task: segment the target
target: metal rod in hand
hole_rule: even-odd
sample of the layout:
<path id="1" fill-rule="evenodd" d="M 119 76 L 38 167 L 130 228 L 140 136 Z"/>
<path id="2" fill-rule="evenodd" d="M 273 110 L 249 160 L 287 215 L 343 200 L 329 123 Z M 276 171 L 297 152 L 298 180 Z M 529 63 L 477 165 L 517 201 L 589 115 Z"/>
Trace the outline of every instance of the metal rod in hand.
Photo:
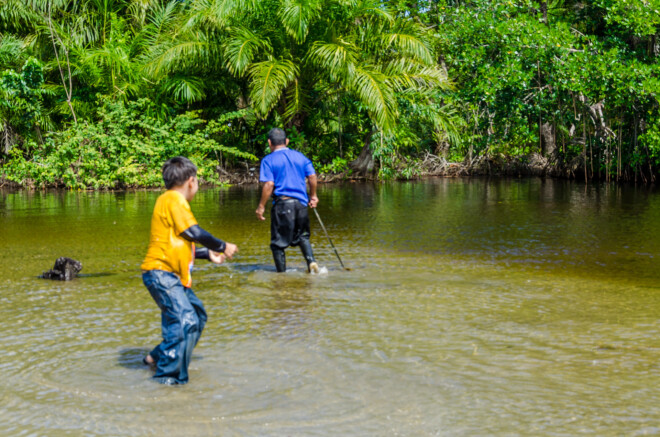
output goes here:
<path id="1" fill-rule="evenodd" d="M 344 265 L 339 255 L 337 250 L 334 245 L 318 213 L 316 208 L 311 208 L 313 209 L 320 224 L 322 228 L 338 259 L 341 265 L 345 270 L 349 270 Z"/>

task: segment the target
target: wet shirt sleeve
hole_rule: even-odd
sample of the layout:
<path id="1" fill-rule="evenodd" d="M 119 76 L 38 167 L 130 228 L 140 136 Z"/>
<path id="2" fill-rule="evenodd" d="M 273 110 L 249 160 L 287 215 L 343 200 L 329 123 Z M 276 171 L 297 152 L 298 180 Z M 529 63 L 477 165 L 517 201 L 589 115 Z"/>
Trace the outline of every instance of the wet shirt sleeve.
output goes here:
<path id="1" fill-rule="evenodd" d="M 260 182 L 269 182 L 274 181 L 274 178 L 273 173 L 270 165 L 267 160 L 267 159 L 264 158 L 261 163 L 260 168 Z"/>
<path id="2" fill-rule="evenodd" d="M 305 177 L 316 174 L 312 163 L 307 157 L 304 166 L 304 171 Z"/>

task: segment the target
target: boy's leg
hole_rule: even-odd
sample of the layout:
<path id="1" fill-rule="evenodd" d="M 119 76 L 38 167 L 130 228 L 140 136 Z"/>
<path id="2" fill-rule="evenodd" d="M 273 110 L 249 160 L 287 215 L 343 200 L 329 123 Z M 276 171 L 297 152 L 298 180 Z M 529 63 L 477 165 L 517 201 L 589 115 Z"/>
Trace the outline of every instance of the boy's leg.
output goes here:
<path id="1" fill-rule="evenodd" d="M 150 354 L 156 361 L 156 371 L 153 377 L 163 383 L 174 384 L 185 384 L 188 380 L 188 367 L 194 346 L 199 336 L 200 321 L 197 312 L 189 300 L 186 290 L 177 276 L 172 273 L 158 270 L 152 270 L 143 274 L 143 279 L 152 296 L 161 310 L 161 317 L 163 341 Z"/>
<path id="2" fill-rule="evenodd" d="M 207 314 L 205 310 L 204 306 L 202 302 L 195 294 L 191 288 L 185 288 L 188 299 L 195 311 L 199 321 L 198 328 L 194 337 L 194 342 L 193 347 L 196 345 L 202 333 L 206 323 L 207 319 Z"/>

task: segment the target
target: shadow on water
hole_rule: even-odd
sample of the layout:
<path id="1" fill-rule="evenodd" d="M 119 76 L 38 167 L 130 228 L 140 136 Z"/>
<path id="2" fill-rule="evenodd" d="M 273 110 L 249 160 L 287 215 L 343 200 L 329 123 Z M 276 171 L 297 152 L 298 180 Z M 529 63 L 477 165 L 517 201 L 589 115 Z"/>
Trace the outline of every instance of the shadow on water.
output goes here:
<path id="1" fill-rule="evenodd" d="M 140 347 L 142 348 L 125 348 L 120 350 L 117 360 L 120 366 L 129 369 L 144 369 L 148 367 L 142 361 L 145 356 L 151 352 L 151 348 Z M 204 358 L 197 354 L 192 356 L 191 360 L 194 361 L 202 360 Z"/>
<path id="2" fill-rule="evenodd" d="M 277 273 L 275 267 L 271 264 L 244 264 L 232 263 L 231 268 L 239 272 L 246 273 L 262 272 Z M 290 274 L 303 273 L 308 276 L 308 273 L 304 266 L 293 266 L 288 268 L 284 275 Z M 342 266 L 329 266 L 331 267 L 321 266 L 322 270 L 321 276 L 322 274 L 332 271 L 336 271 L 340 272 L 352 270 L 354 268 L 346 269 L 340 267 Z"/>
<path id="3" fill-rule="evenodd" d="M 119 351 L 118 362 L 119 365 L 125 368 L 132 369 L 142 369 L 146 367 L 142 360 L 151 350 L 147 348 L 127 348 Z"/>
<path id="4" fill-rule="evenodd" d="M 98 273 L 95 273 L 77 274 L 75 278 L 71 279 L 71 280 L 75 280 L 77 278 L 93 278 L 102 277 L 113 276 L 117 274 L 118 273 L 113 273 L 102 272 Z M 62 279 L 56 279 L 46 278 L 45 279 L 43 274 L 41 274 L 35 277 L 38 279 L 43 279 L 56 281 L 60 281 Z"/>
<path id="5" fill-rule="evenodd" d="M 102 277 L 113 276 L 117 274 L 118 273 L 100 272 L 98 273 L 92 273 L 78 274 L 77 277 L 82 278 L 91 278 Z"/>
<path id="6" fill-rule="evenodd" d="M 263 264 L 243 264 L 233 263 L 232 268 L 240 272 L 249 273 L 262 271 L 265 272 L 271 272 L 275 273 L 277 271 L 273 265 Z"/>

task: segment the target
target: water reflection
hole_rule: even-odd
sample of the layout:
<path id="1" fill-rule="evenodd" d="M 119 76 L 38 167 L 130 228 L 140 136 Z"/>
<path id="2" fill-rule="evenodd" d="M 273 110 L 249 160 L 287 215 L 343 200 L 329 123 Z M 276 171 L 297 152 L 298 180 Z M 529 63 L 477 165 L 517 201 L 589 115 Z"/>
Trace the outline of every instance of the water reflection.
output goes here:
<path id="1" fill-rule="evenodd" d="M 271 291 L 268 298 L 264 302 L 264 324 L 266 335 L 280 338 L 284 340 L 291 340 L 304 335 L 309 326 L 310 315 L 315 309 L 313 299 L 310 291 L 312 278 L 306 274 L 293 276 L 284 274 L 275 276 L 269 287 Z"/>

